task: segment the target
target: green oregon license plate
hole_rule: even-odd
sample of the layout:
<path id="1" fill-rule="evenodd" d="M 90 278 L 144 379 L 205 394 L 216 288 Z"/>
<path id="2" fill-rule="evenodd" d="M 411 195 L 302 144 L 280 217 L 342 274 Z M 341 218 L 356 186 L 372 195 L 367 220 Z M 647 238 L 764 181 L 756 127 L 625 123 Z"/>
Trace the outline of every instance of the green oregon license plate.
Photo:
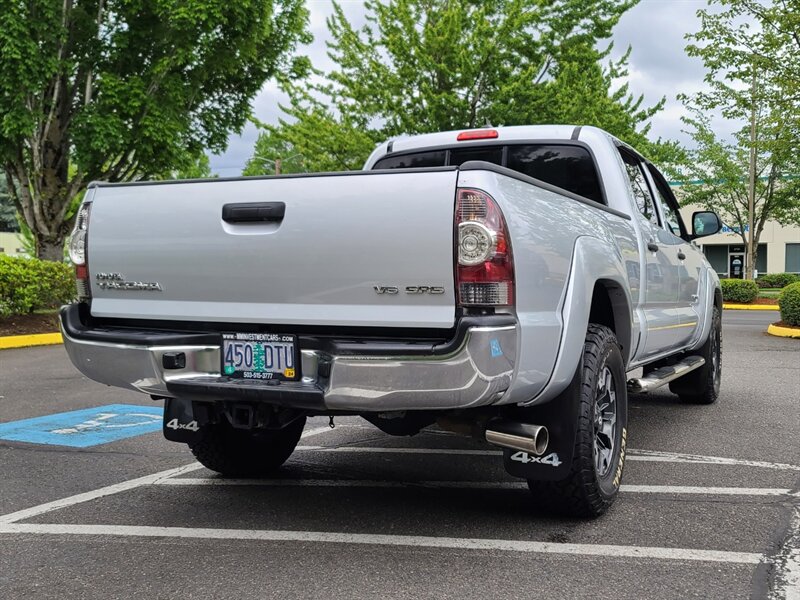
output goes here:
<path id="1" fill-rule="evenodd" d="M 261 379 L 296 380 L 299 375 L 296 337 L 292 335 L 282 334 L 224 333 L 222 351 L 222 373 L 229 377 L 247 379 Z"/>

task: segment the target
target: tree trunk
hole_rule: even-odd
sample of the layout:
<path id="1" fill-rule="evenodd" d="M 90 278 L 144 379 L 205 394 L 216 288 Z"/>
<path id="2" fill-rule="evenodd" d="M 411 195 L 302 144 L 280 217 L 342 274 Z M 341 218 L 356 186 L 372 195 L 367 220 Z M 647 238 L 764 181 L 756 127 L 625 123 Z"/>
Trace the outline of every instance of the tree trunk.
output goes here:
<path id="1" fill-rule="evenodd" d="M 56 239 L 46 238 L 37 235 L 37 256 L 39 259 L 59 262 L 63 262 L 64 258 L 64 236 L 60 236 Z"/>
<path id="2" fill-rule="evenodd" d="M 753 238 L 752 233 L 750 237 L 751 245 L 747 248 L 748 254 L 746 262 L 747 265 L 746 276 L 747 279 L 756 279 L 755 274 L 757 255 L 758 244 L 758 240 Z"/>

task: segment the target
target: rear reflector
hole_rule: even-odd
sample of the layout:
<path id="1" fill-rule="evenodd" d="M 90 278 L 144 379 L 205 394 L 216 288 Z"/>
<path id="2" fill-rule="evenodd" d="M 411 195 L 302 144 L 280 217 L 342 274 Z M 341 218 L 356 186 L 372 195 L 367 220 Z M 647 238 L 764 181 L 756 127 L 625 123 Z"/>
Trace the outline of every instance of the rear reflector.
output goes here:
<path id="1" fill-rule="evenodd" d="M 457 137 L 457 141 L 463 141 L 485 139 L 494 139 L 498 137 L 498 131 L 494 129 L 479 129 L 477 130 L 470 130 L 459 133 Z"/>
<path id="2" fill-rule="evenodd" d="M 477 282 L 461 282 L 459 285 L 459 297 L 462 306 L 503 306 L 512 304 L 511 295 L 513 291 L 513 283 L 506 281 L 504 282 L 489 282 L 485 283 Z"/>
<path id="3" fill-rule="evenodd" d="M 499 207 L 491 197 L 483 191 L 471 189 L 458 189 L 455 219 L 456 231 L 457 278 L 459 302 L 463 306 L 500 306 L 514 304 L 514 275 L 513 262 L 507 226 Z"/>

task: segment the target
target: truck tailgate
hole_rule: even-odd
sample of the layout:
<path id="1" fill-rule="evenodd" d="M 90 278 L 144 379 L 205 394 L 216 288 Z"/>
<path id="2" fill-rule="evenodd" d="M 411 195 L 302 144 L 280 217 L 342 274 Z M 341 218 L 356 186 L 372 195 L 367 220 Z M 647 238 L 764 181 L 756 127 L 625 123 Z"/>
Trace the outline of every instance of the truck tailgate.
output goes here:
<path id="1" fill-rule="evenodd" d="M 94 316 L 168 320 L 337 326 L 448 328 L 454 325 L 453 220 L 457 170 L 444 168 L 427 171 L 365 172 L 273 178 L 99 186 L 93 196 L 87 245 L 92 297 L 91 311 Z M 223 220 L 223 205 L 251 203 L 284 203 L 282 221 L 230 222 Z M 119 281 L 159 284 L 137 288 Z"/>

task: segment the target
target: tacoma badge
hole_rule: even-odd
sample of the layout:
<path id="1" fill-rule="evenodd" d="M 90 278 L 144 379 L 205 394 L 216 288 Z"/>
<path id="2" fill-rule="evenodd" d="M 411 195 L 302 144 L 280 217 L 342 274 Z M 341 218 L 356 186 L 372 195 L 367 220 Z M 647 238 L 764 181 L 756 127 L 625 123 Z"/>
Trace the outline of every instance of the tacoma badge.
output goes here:
<path id="1" fill-rule="evenodd" d="M 99 288 L 106 290 L 122 290 L 145 291 L 162 291 L 161 284 L 157 282 L 127 281 L 121 273 L 113 272 L 111 273 L 97 273 L 95 277 Z"/>

